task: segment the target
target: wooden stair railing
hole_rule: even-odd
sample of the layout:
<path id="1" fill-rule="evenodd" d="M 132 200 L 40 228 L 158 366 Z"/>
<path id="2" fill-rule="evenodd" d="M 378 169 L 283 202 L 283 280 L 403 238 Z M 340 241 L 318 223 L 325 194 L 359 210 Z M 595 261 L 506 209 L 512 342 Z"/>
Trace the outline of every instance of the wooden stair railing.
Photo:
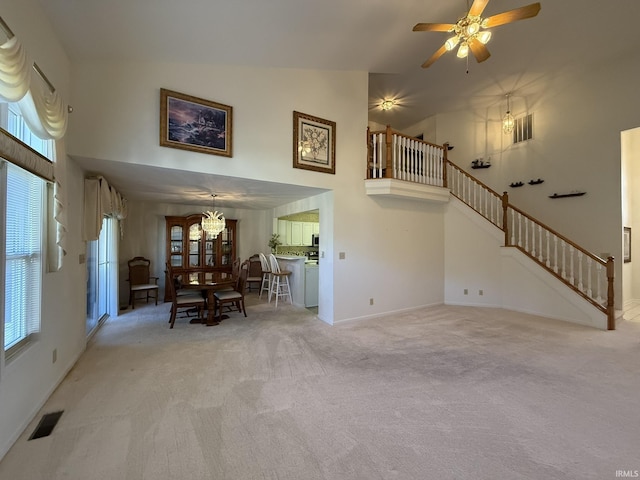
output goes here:
<path id="1" fill-rule="evenodd" d="M 614 257 L 603 260 L 509 203 L 507 191 L 500 195 L 451 162 L 447 161 L 448 188 L 452 194 L 499 228 L 504 231 L 504 246 L 517 248 L 543 268 L 560 280 L 606 315 L 608 330 L 615 330 L 614 287 Z"/>
<path id="2" fill-rule="evenodd" d="M 367 160 L 366 179 L 393 179 L 446 188 L 456 197 L 504 232 L 504 246 L 517 248 L 543 268 L 560 280 L 606 315 L 608 330 L 615 330 L 614 289 L 614 257 L 603 260 L 509 203 L 507 193 L 499 194 L 451 162 L 447 158 L 448 144 L 440 146 L 396 132 L 388 125 L 384 131 L 367 131 Z"/>
<path id="3" fill-rule="evenodd" d="M 388 125 L 385 130 L 372 132 L 367 128 L 368 160 L 366 174 L 366 179 L 379 178 L 390 178 L 428 185 L 443 187 L 447 184 L 446 176 L 447 146 L 440 146 L 411 137 L 395 131 Z"/>

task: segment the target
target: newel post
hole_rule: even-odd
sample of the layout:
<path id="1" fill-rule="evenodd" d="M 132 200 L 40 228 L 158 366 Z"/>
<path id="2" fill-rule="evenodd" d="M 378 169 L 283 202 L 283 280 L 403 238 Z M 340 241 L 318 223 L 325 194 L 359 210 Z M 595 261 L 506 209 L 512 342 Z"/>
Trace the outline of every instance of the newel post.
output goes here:
<path id="1" fill-rule="evenodd" d="M 606 269 L 608 286 L 607 293 L 607 330 L 615 330 L 615 319 L 614 296 L 614 257 L 609 256 L 607 260 Z"/>
<path id="2" fill-rule="evenodd" d="M 509 239 L 508 216 L 508 206 L 509 202 L 508 197 L 508 192 L 504 191 L 502 197 L 501 196 L 502 201 L 503 215 L 502 225 L 505 237 L 504 244 L 505 246 L 509 246 Z"/>
<path id="3" fill-rule="evenodd" d="M 370 167 L 372 160 L 372 140 L 370 131 L 370 127 L 367 126 L 366 133 L 367 150 L 366 167 L 366 173 L 365 178 L 370 180 L 371 176 L 371 167 Z"/>
<path id="4" fill-rule="evenodd" d="M 385 163 L 386 168 L 385 169 L 385 173 L 384 178 L 393 178 L 392 157 L 392 142 L 393 132 L 390 125 L 387 125 L 386 129 L 385 138 L 386 142 Z"/>
<path id="5" fill-rule="evenodd" d="M 449 149 L 449 144 L 448 142 L 443 144 L 443 170 L 442 174 L 443 180 L 443 186 L 444 188 L 448 188 L 448 179 L 447 175 L 448 165 L 448 155 L 447 153 Z"/>

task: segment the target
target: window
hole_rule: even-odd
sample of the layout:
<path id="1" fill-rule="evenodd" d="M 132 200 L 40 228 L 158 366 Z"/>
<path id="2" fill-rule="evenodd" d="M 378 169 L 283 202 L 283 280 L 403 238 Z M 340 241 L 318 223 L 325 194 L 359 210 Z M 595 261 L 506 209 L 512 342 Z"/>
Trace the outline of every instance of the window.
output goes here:
<path id="1" fill-rule="evenodd" d="M 14 165 L 7 163 L 6 176 L 5 289 L 5 311 L 4 348 L 8 355 L 17 350 L 39 330 L 43 249 L 43 216 L 44 180 Z"/>
<path id="2" fill-rule="evenodd" d="M 3 103 L 0 107 L 0 118 L 3 128 L 17 138 L 50 160 L 54 161 L 54 148 L 55 144 L 53 140 L 42 140 L 30 131 L 27 125 L 24 121 L 17 104 L 9 103 Z"/>
<path id="3" fill-rule="evenodd" d="M 7 358 L 13 356 L 37 334 L 40 328 L 42 277 L 44 263 L 45 199 L 46 181 L 39 177 L 11 163 L 3 161 L 0 177 L 1 209 L 3 223 L 1 231 L 4 238 L 4 249 L 0 250 L 4 271 L 4 300 L 0 308 L 4 318 L 4 350 Z M 55 144 L 53 140 L 41 140 L 30 131 L 15 104 L 0 104 L 0 123 L 7 131 L 32 148 L 48 158 L 53 159 Z"/>
<path id="4" fill-rule="evenodd" d="M 532 114 L 528 114 L 528 115 L 515 119 L 515 122 L 513 134 L 513 144 L 523 142 L 529 140 L 533 138 L 533 127 Z"/>

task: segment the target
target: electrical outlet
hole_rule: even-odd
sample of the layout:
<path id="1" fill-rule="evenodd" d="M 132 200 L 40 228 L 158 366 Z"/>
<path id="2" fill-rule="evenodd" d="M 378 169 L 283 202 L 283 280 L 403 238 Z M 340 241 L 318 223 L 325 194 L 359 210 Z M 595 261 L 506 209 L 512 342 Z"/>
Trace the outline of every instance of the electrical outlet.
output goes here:
<path id="1" fill-rule="evenodd" d="M 483 296 L 483 291 L 481 288 L 478 293 L 480 295 L 478 296 Z"/>
<path id="2" fill-rule="evenodd" d="M 339 259 L 343 260 L 344 258 L 345 260 L 346 256 L 345 252 L 339 252 Z"/>
<path id="3" fill-rule="evenodd" d="M 464 295 L 468 295 L 468 289 L 464 289 Z"/>
<path id="4" fill-rule="evenodd" d="M 370 298 L 369 303 L 370 305 L 374 305 L 374 298 Z"/>

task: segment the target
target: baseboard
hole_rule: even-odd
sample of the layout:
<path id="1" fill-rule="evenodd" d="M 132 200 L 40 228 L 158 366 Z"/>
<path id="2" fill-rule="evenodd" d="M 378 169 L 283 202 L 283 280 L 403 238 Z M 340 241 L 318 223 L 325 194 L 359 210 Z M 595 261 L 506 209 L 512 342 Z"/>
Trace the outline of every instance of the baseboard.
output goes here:
<path id="1" fill-rule="evenodd" d="M 368 320 L 383 317 L 404 313 L 417 310 L 424 308 L 436 306 L 445 304 L 442 302 L 435 302 L 437 303 L 428 304 L 396 310 L 381 312 L 374 314 L 357 317 L 355 317 L 339 320 L 333 322 L 334 325 L 354 321 Z"/>

